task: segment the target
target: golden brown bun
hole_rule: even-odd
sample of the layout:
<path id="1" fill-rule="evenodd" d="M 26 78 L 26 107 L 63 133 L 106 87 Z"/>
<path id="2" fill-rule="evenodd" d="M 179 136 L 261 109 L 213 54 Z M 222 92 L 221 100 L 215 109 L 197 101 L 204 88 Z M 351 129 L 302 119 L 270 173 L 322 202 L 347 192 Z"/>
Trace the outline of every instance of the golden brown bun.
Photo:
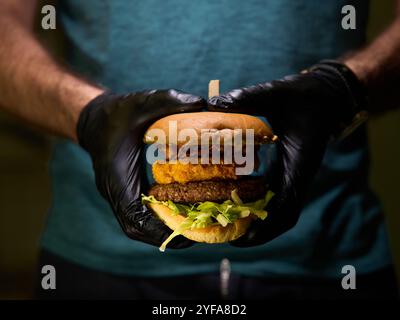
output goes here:
<path id="1" fill-rule="evenodd" d="M 214 243 L 224 243 L 235 240 L 244 234 L 249 226 L 252 219 L 252 217 L 237 219 L 235 223 L 229 224 L 225 227 L 220 225 L 205 227 L 207 228 L 198 228 L 191 230 L 187 230 L 183 232 L 184 237 L 197 242 Z M 161 204 L 147 204 L 166 225 L 172 230 L 176 230 L 186 217 L 174 214 L 172 210 Z"/>
<path id="2" fill-rule="evenodd" d="M 256 144 L 276 142 L 277 138 L 273 133 L 270 127 L 257 117 L 243 114 L 233 113 L 211 112 L 200 112 L 196 113 L 184 113 L 171 115 L 158 120 L 153 125 L 148 128 L 148 130 L 157 129 L 164 131 L 168 142 L 169 121 L 177 121 L 177 129 L 178 133 L 184 129 L 194 129 L 199 139 L 200 137 L 201 131 L 207 130 L 211 133 L 221 136 L 233 136 L 233 129 L 242 129 L 244 135 L 246 129 L 254 129 L 254 136 Z M 144 137 L 144 143 L 155 143 L 154 139 L 147 131 Z M 186 142 L 178 142 L 178 145 Z"/>

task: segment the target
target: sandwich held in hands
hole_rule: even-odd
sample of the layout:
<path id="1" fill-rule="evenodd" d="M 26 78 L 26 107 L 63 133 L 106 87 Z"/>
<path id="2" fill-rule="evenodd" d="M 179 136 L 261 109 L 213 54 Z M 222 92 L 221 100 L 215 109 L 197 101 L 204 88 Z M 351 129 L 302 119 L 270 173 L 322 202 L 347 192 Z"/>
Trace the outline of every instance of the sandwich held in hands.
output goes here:
<path id="1" fill-rule="evenodd" d="M 216 243 L 228 242 L 243 236 L 253 219 L 265 219 L 267 215 L 266 207 L 274 192 L 267 189 L 263 178 L 249 176 L 256 164 L 255 153 L 260 144 L 276 142 L 277 138 L 263 121 L 255 117 L 242 114 L 230 114 L 215 112 L 201 112 L 199 113 L 185 113 L 168 116 L 157 121 L 149 127 L 144 137 L 144 141 L 149 144 L 157 144 L 156 149 L 164 155 L 163 161 L 154 161 L 152 169 L 156 184 L 150 188 L 148 195 L 142 195 L 142 201 L 173 231 L 159 248 L 163 252 L 169 242 L 179 235 L 197 242 Z M 253 168 L 247 168 L 241 156 L 244 151 L 244 158 L 252 159 Z M 177 135 L 183 138 L 178 140 Z"/>

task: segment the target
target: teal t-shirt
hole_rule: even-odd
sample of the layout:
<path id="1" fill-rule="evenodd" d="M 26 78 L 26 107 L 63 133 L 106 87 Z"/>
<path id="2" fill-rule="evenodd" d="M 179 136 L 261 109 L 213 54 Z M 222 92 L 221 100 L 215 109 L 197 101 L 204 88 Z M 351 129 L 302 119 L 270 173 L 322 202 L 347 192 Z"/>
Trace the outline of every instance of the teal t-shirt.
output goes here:
<path id="1" fill-rule="evenodd" d="M 324 58 L 334 58 L 363 44 L 367 17 L 367 0 L 357 5 L 357 30 L 345 30 L 341 28 L 341 8 L 349 1 L 275 0 L 211 0 L 193 1 L 177 0 L 115 1 L 97 0 L 64 0 L 57 11 L 69 42 L 66 60 L 72 69 L 118 93 L 157 88 L 176 88 L 206 97 L 209 79 L 220 79 L 223 91 L 270 80 L 298 72 Z M 77 145 L 67 141 L 56 142 L 50 166 L 53 186 L 53 200 L 42 242 L 44 248 L 80 265 L 118 274 L 156 276 L 216 272 L 223 257 L 231 260 L 233 271 L 245 274 L 272 277 L 338 277 L 343 265 L 353 264 L 360 274 L 378 269 L 391 263 L 381 208 L 368 185 L 368 152 L 365 126 L 344 141 L 332 143 L 329 147 L 298 223 L 293 229 L 265 245 L 243 249 L 224 244 L 218 245 L 197 244 L 189 249 L 159 252 L 158 248 L 128 239 L 122 232 L 108 204 L 99 194 L 95 185 L 91 161 L 87 153 Z"/>

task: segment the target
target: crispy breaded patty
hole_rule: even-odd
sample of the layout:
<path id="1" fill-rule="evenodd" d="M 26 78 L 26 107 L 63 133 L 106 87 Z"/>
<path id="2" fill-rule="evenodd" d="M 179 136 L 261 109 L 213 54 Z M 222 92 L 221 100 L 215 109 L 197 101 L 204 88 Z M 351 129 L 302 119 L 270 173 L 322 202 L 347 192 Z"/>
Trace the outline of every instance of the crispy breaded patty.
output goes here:
<path id="1" fill-rule="evenodd" d="M 184 184 L 176 183 L 155 185 L 150 189 L 149 194 L 154 196 L 158 200 L 162 201 L 171 200 L 178 203 L 192 203 L 208 201 L 222 202 L 231 198 L 231 192 L 236 189 L 240 198 L 245 202 L 256 200 L 261 198 L 265 195 L 267 188 L 265 184 L 261 178 L 251 177 L 237 180 L 221 180 L 209 181 L 191 182 Z"/>
<path id="2" fill-rule="evenodd" d="M 167 164 L 162 164 L 155 162 L 152 167 L 153 176 L 156 182 L 160 184 L 168 184 L 176 182 L 181 183 L 185 183 L 193 181 L 201 181 L 219 179 L 223 180 L 226 179 L 237 179 L 235 172 L 235 166 L 231 164 L 230 165 L 212 164 L 190 164 L 192 163 L 185 164 L 179 163 L 173 164 L 165 163 Z"/>

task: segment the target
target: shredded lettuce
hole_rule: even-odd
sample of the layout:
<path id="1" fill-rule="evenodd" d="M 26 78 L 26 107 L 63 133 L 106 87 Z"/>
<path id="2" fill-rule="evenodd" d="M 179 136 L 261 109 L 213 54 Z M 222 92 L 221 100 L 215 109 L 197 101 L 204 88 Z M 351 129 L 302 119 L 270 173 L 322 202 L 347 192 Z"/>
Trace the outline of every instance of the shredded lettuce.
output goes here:
<path id="1" fill-rule="evenodd" d="M 268 213 L 265 209 L 268 203 L 274 195 L 273 191 L 268 191 L 263 199 L 248 203 L 243 203 L 238 195 L 236 190 L 231 191 L 231 199 L 225 201 L 221 204 L 209 201 L 187 205 L 175 203 L 171 200 L 165 201 L 159 201 L 153 196 L 147 196 L 142 194 L 142 203 L 148 203 L 161 204 L 166 206 L 174 212 L 174 214 L 179 214 L 186 217 L 179 227 L 164 241 L 160 248 L 160 251 L 164 252 L 168 243 L 175 237 L 182 234 L 187 230 L 192 230 L 196 228 L 203 228 L 212 225 L 220 225 L 224 227 L 240 218 L 244 218 L 252 215 L 263 220 L 267 217 Z"/>
<path id="2" fill-rule="evenodd" d="M 216 220 L 224 227 L 226 227 L 230 221 L 226 218 L 225 217 L 223 214 L 219 214 L 216 216 Z"/>
<path id="3" fill-rule="evenodd" d="M 175 237 L 182 234 L 184 231 L 191 228 L 193 222 L 192 219 L 188 218 L 186 218 L 174 232 L 162 243 L 159 249 L 162 252 L 164 252 L 168 243 Z"/>

